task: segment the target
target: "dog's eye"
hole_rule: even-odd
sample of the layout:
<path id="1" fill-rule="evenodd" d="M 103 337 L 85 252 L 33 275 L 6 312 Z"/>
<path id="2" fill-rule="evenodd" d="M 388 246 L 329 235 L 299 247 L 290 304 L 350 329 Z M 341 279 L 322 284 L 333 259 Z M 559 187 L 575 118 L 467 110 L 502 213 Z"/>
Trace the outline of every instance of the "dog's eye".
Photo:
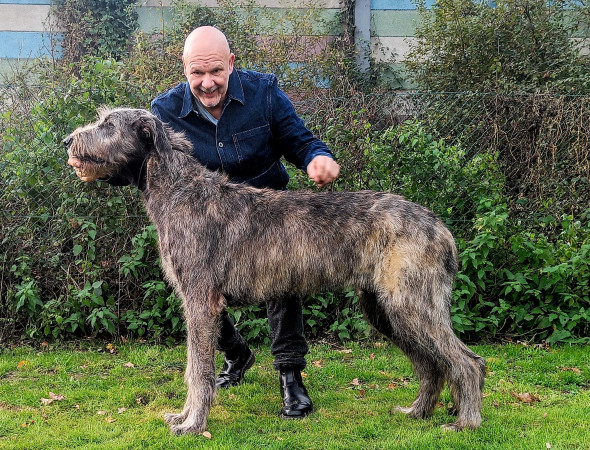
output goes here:
<path id="1" fill-rule="evenodd" d="M 114 124 L 109 120 L 108 119 L 104 121 L 102 125 L 107 128 L 110 129 L 114 128 Z"/>

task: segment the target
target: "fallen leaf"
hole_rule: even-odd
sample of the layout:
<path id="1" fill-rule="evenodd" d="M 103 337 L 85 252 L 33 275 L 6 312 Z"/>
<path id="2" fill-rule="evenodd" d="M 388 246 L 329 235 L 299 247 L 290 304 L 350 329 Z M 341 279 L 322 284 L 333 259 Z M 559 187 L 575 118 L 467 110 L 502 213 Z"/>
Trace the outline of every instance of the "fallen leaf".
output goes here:
<path id="1" fill-rule="evenodd" d="M 108 423 L 113 423 L 117 420 L 110 416 L 106 418 L 105 417 L 105 421 Z"/>
<path id="2" fill-rule="evenodd" d="M 322 363 L 324 362 L 321 360 L 315 360 L 317 361 L 313 361 L 313 363 L 312 363 L 314 367 L 321 368 L 323 367 Z"/>
<path id="3" fill-rule="evenodd" d="M 49 343 L 45 341 L 40 344 L 42 348 L 47 348 L 49 347 Z"/>
<path id="4" fill-rule="evenodd" d="M 561 367 L 561 370 L 564 371 L 570 371 L 575 373 L 579 375 L 580 373 L 581 375 L 581 370 L 575 367 Z"/>
<path id="5" fill-rule="evenodd" d="M 122 408 L 118 408 L 118 414 L 121 414 L 127 410 L 127 408 L 121 407 Z"/>
<path id="6" fill-rule="evenodd" d="M 301 372 L 301 377 L 303 378 L 307 378 L 307 376 L 308 376 L 306 372 Z"/>
<path id="7" fill-rule="evenodd" d="M 205 438 L 210 439 L 212 438 L 212 436 L 210 432 L 208 431 L 204 431 L 202 434 Z"/>
<path id="8" fill-rule="evenodd" d="M 143 397 L 139 397 L 136 399 L 136 403 L 140 405 L 143 404 L 145 404 Z"/>
<path id="9" fill-rule="evenodd" d="M 51 404 L 54 400 L 53 399 L 41 398 L 40 400 L 43 405 L 47 405 Z"/>
<path id="10" fill-rule="evenodd" d="M 493 401 L 493 406 L 496 408 L 500 407 L 499 406 L 499 402 L 496 400 Z"/>
<path id="11" fill-rule="evenodd" d="M 19 369 L 20 369 L 25 366 L 29 364 L 29 362 L 24 360 L 22 360 L 18 362 L 17 367 Z"/>
<path id="12" fill-rule="evenodd" d="M 540 401 L 539 395 L 535 394 L 531 394 L 527 392 L 525 393 L 519 393 L 511 392 L 510 394 L 515 398 L 523 403 L 532 403 Z"/>
<path id="13" fill-rule="evenodd" d="M 542 417 L 545 418 L 547 417 L 548 413 L 544 413 Z"/>
<path id="14" fill-rule="evenodd" d="M 121 340 L 123 343 L 127 343 L 128 341 L 124 336 L 120 336 Z"/>
<path id="15" fill-rule="evenodd" d="M 375 355 L 376 354 L 372 353 L 369 355 L 369 359 L 373 360 L 375 359 Z"/>
<path id="16" fill-rule="evenodd" d="M 387 388 L 388 389 L 390 389 L 388 390 L 394 389 L 398 387 L 398 385 L 394 383 L 392 383 L 388 385 Z"/>
<path id="17" fill-rule="evenodd" d="M 97 411 L 97 415 L 105 415 L 106 413 L 106 411 L 104 411 L 100 410 L 102 411 Z"/>
<path id="18" fill-rule="evenodd" d="M 341 353 L 348 354 L 352 353 L 352 349 L 342 349 L 344 350 L 339 350 L 336 352 Z"/>
<path id="19" fill-rule="evenodd" d="M 64 396 L 60 394 L 54 394 L 53 392 L 49 392 L 49 396 L 52 400 L 61 401 L 65 399 L 65 396 Z"/>
<path id="20" fill-rule="evenodd" d="M 80 409 L 80 405 L 78 404 L 76 404 L 75 407 L 76 410 L 79 410 Z"/>
<path id="21" fill-rule="evenodd" d="M 546 447 L 547 449 L 551 449 L 551 447 L 550 443 L 546 443 Z"/>
<path id="22" fill-rule="evenodd" d="M 361 385 L 360 380 L 357 378 L 356 378 L 351 381 L 351 384 L 357 386 Z"/>
<path id="23" fill-rule="evenodd" d="M 134 368 L 134 364 L 130 362 L 126 362 L 128 363 L 124 363 L 123 366 L 126 367 L 130 368 Z"/>

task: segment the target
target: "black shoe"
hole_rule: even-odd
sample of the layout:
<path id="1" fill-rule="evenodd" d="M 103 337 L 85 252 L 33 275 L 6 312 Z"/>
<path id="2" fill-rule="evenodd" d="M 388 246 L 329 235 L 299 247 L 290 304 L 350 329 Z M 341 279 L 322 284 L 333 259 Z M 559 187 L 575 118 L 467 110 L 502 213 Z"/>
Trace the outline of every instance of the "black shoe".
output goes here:
<path id="1" fill-rule="evenodd" d="M 300 371 L 289 368 L 280 370 L 280 384 L 281 394 L 283 398 L 283 407 L 281 413 L 281 417 L 285 419 L 297 419 L 305 417 L 313 411 L 313 407 L 312 402 L 303 383 Z"/>
<path id="2" fill-rule="evenodd" d="M 247 346 L 245 352 L 236 359 L 232 360 L 226 358 L 222 369 L 217 379 L 216 383 L 217 387 L 223 389 L 238 385 L 242 382 L 245 373 L 253 364 L 255 360 L 255 355 Z"/>

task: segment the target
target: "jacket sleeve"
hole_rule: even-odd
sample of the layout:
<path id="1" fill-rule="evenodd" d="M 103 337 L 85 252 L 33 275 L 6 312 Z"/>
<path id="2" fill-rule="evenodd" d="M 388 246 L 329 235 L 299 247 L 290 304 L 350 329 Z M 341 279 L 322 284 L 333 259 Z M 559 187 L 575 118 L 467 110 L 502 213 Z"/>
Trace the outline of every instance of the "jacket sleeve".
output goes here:
<path id="1" fill-rule="evenodd" d="M 300 169 L 305 170 L 310 161 L 317 156 L 322 155 L 334 158 L 332 153 L 325 143 L 313 135 L 313 134 L 305 125 L 303 121 L 297 114 L 291 102 L 285 93 L 279 89 L 277 79 L 273 76 L 268 95 L 270 107 L 270 118 L 272 134 L 278 148 L 283 149 L 283 156 L 290 162 L 294 164 Z"/>

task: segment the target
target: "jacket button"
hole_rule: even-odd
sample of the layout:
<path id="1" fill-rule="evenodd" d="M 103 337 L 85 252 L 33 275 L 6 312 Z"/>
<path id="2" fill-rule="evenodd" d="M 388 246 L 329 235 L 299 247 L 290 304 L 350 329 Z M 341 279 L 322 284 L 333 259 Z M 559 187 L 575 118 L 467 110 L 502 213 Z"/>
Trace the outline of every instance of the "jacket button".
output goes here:
<path id="1" fill-rule="evenodd" d="M 219 147 L 223 147 L 223 143 L 221 142 L 219 142 Z"/>

